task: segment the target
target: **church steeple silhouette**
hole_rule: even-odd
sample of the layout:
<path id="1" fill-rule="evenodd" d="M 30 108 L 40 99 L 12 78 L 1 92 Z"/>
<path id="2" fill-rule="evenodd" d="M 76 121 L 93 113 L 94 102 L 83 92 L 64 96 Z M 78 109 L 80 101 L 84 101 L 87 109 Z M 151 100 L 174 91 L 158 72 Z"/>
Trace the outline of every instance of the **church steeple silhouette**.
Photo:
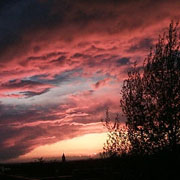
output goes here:
<path id="1" fill-rule="evenodd" d="M 66 158 L 64 152 L 62 156 L 62 161 L 63 163 L 66 162 Z"/>

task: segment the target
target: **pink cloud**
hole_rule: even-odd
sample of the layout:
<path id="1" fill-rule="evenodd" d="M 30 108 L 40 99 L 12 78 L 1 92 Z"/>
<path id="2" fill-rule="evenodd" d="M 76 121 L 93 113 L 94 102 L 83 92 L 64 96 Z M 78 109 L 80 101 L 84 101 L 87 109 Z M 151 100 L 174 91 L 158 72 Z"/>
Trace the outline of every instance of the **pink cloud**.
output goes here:
<path id="1" fill-rule="evenodd" d="M 33 81 L 27 80 L 21 80 L 17 79 L 4 83 L 0 84 L 0 93 L 2 94 L 1 97 L 22 97 L 22 94 L 27 94 L 32 95 L 33 95 L 33 92 L 35 96 L 36 95 L 41 94 L 46 92 L 49 88 L 53 88 L 54 86 L 49 84 L 45 84 Z M 21 93 L 21 94 L 17 94 L 17 93 Z M 15 91 L 16 93 L 16 94 L 14 93 Z"/>
<path id="2" fill-rule="evenodd" d="M 127 76 L 127 71 L 131 69 L 133 62 L 137 60 L 137 66 L 141 67 L 142 63 L 148 52 L 150 47 L 154 45 L 158 36 L 168 25 L 171 19 L 176 19 L 180 17 L 179 6 L 179 0 L 172 1 L 168 0 L 164 1 L 121 1 L 84 1 L 80 0 L 74 1 L 54 1 L 50 3 L 48 1 L 41 1 L 31 6 L 31 0 L 21 6 L 21 3 L 13 6 L 9 9 L 7 13 L 3 11 L 0 19 L 5 28 L 2 32 L 0 42 L 0 95 L 2 103 L 0 105 L 0 130 L 1 134 L 0 139 L 0 158 L 10 158 L 17 157 L 28 152 L 39 145 L 57 142 L 57 141 L 74 137 L 87 133 L 102 132 L 100 120 L 104 117 L 105 108 L 110 107 L 114 116 L 118 112 L 122 113 L 119 107 L 119 94 L 122 82 Z M 47 102 L 42 100 L 38 95 L 44 94 L 48 92 Z M 22 101 L 23 97 L 33 97 L 35 98 L 31 101 L 26 98 Z M 37 7 L 38 11 L 30 9 L 32 7 Z M 8 13 L 12 14 L 10 18 Z M 19 12 L 21 16 L 17 13 L 13 12 Z M 13 22 L 17 22 L 15 26 Z"/>
<path id="3" fill-rule="evenodd" d="M 109 78 L 105 78 L 105 79 L 99 81 L 94 84 L 93 83 L 93 88 L 96 89 L 97 89 L 106 85 L 110 80 Z"/>

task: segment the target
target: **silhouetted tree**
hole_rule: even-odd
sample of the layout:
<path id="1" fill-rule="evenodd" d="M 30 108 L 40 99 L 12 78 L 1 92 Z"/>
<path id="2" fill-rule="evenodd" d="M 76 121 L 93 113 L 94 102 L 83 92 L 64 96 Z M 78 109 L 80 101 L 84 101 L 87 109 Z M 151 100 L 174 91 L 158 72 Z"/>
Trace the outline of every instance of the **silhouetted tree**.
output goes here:
<path id="1" fill-rule="evenodd" d="M 123 112 L 127 118 L 128 135 L 132 146 L 132 152 L 136 153 L 145 154 L 149 153 L 150 154 L 166 149 L 173 151 L 176 151 L 177 144 L 180 142 L 180 54 L 179 50 L 180 44 L 180 34 L 178 30 L 178 24 L 171 23 L 169 28 L 159 39 L 154 51 L 151 50 L 147 58 L 145 59 L 143 67 L 141 71 L 138 68 L 134 67 L 132 71 L 128 73 L 128 78 L 124 82 L 121 92 L 122 96 L 120 103 Z"/>
<path id="2" fill-rule="evenodd" d="M 108 131 L 107 135 L 108 137 L 105 143 L 104 142 L 103 152 L 101 155 L 101 157 L 110 157 L 121 156 L 127 154 L 130 150 L 130 143 L 128 138 L 127 129 L 125 125 L 123 127 L 120 123 L 119 114 L 117 114 L 115 120 L 113 121 L 110 117 L 109 113 L 109 109 L 107 109 L 106 112 L 106 116 L 104 120 L 102 120 L 102 121 L 104 125 L 107 129 Z"/>
<path id="3" fill-rule="evenodd" d="M 127 120 L 127 124 L 126 122 L 128 132 L 128 136 L 132 146 L 134 153 L 142 153 L 144 150 L 144 139 L 142 133 L 143 135 L 143 128 L 142 128 L 145 122 L 145 105 L 143 97 L 143 92 L 142 79 L 140 73 L 136 67 L 134 67 L 134 69 L 128 73 L 128 79 L 124 81 L 123 86 L 121 91 L 122 95 L 122 98 L 120 102 L 122 109 L 122 110 L 126 116 Z"/>

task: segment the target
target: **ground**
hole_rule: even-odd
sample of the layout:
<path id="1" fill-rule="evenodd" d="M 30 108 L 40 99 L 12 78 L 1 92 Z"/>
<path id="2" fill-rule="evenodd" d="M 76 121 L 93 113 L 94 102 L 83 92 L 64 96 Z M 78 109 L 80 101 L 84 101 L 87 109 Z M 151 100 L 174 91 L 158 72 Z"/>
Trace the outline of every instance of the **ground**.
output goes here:
<path id="1" fill-rule="evenodd" d="M 94 159 L 75 161 L 68 161 L 64 163 L 60 162 L 36 162 L 28 163 L 8 164 L 4 164 L 0 165 L 2 167 L 6 170 L 0 174 L 0 179 L 5 180 L 58 180 L 73 180 L 71 179 L 80 180 L 111 180 L 116 179 L 114 180 L 122 179 L 120 180 L 147 179 L 179 179 L 180 177 L 176 163 L 179 162 L 179 155 L 175 159 L 173 156 L 169 156 L 166 154 L 161 156 L 141 157 L 128 157 L 118 158 L 98 159 Z"/>

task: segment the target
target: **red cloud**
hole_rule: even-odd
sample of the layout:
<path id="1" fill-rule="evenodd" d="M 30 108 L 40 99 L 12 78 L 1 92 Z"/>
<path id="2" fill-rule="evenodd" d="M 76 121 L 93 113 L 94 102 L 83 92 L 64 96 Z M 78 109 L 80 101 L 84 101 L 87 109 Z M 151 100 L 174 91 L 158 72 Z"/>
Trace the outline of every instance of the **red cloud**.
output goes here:
<path id="1" fill-rule="evenodd" d="M 17 157 L 28 152 L 34 148 L 42 144 L 53 143 L 65 139 L 92 132 L 101 132 L 99 121 L 103 117 L 107 105 L 113 110 L 113 114 L 119 111 L 119 92 L 122 84 L 122 80 L 127 76 L 127 72 L 131 67 L 132 63 L 136 60 L 139 67 L 147 54 L 149 46 L 153 45 L 161 30 L 168 25 L 171 19 L 180 18 L 179 4 L 179 0 L 171 1 L 167 0 L 163 1 L 150 1 L 152 0 L 134 2 L 130 0 L 124 1 L 90 1 L 74 0 L 64 1 L 55 1 L 51 2 L 49 0 L 31 5 L 34 1 L 29 1 L 21 6 L 21 2 L 2 12 L 0 19 L 2 27 L 0 42 L 0 93 L 2 104 L 0 104 L 0 159 L 5 159 Z M 30 97 L 33 96 L 38 105 L 33 105 L 34 101 L 28 101 L 28 106 L 25 106 L 26 98 L 23 103 L 15 99 L 19 97 Z M 45 103 L 34 96 L 51 91 L 51 96 Z M 55 87 L 62 87 L 58 93 L 50 90 Z M 13 101 L 9 101 L 4 97 L 13 98 Z M 51 108 L 50 100 L 54 101 Z M 97 76 L 102 80 L 97 81 Z M 19 22 L 15 26 L 14 22 Z M 16 107 L 19 102 L 20 106 Z"/>
<path id="2" fill-rule="evenodd" d="M 136 52 L 125 51 L 130 48 L 132 39 L 146 37 L 152 37 L 154 32 L 167 25 L 172 17 L 179 17 L 178 2 L 177 0 L 170 4 L 168 0 L 162 3 L 147 1 L 141 1 L 137 3 L 130 1 L 123 3 L 120 1 L 116 3 L 108 2 L 104 3 L 100 2 L 93 2 L 93 3 L 81 1 L 81 3 L 70 1 L 62 5 L 56 5 L 63 3 L 55 1 L 52 4 L 49 16 L 53 15 L 62 20 L 56 22 L 53 26 L 53 28 L 47 28 L 47 22 L 52 26 L 50 19 L 41 26 L 42 20 L 37 23 L 35 27 L 31 24 L 29 25 L 34 27 L 22 32 L 17 42 L 9 43 L 8 46 L 4 46 L 5 50 L 1 52 L 1 75 L 4 80 L 18 79 L 39 74 L 47 74 L 51 77 L 67 70 L 71 70 L 78 67 L 83 67 L 85 70 L 87 75 L 92 73 L 96 69 L 100 68 L 102 73 L 111 73 L 114 75 L 120 75 L 116 72 L 116 67 L 113 67 L 113 62 L 103 64 L 103 61 L 92 58 L 103 54 L 109 54 L 115 56 L 130 56 Z M 72 8 L 69 15 L 65 12 L 66 7 L 71 7 Z M 145 47 L 135 45 L 133 49 L 139 48 L 138 52 Z M 97 64 L 96 68 L 91 65 L 89 58 Z M 133 18 L 129 18 L 129 13 L 133 14 Z M 141 57 L 141 52 L 136 53 L 136 55 Z M 142 4 L 145 10 L 141 11 Z M 155 13 L 146 13 L 153 11 Z M 158 22 L 161 18 L 161 23 Z M 173 8 L 166 8 L 170 6 Z M 63 5 L 65 8 L 62 9 Z"/>
<path id="3" fill-rule="evenodd" d="M 46 92 L 51 88 L 55 87 L 49 84 L 45 84 L 33 81 L 27 80 L 13 80 L 8 82 L 0 84 L 0 89 L 1 97 L 22 97 L 22 93 L 23 94 L 28 96 L 29 93 L 29 96 L 34 95 L 39 95 Z M 21 93 L 21 95 L 19 94 L 17 94 L 17 93 Z M 15 93 L 13 92 L 16 92 L 16 94 Z"/>

